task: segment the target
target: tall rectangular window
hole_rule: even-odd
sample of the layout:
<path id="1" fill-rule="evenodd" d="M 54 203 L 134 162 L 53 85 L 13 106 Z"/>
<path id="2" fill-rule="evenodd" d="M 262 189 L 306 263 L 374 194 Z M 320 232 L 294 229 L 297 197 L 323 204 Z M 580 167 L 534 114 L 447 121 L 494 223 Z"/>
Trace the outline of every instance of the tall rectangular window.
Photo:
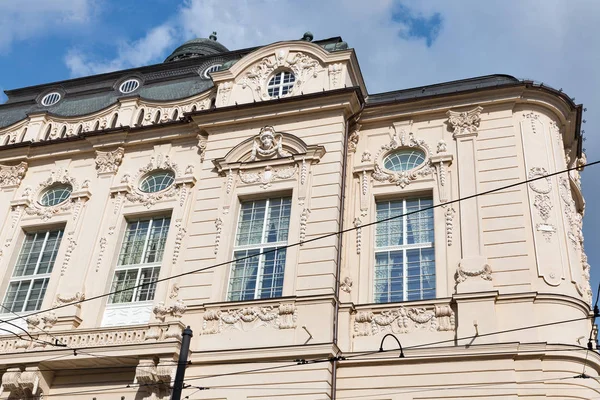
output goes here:
<path id="1" fill-rule="evenodd" d="M 110 296 L 109 303 L 121 303 L 149 301 L 154 299 L 156 285 L 154 281 L 158 279 L 171 217 L 159 217 L 128 222 L 127 228 L 114 276 L 111 291 L 120 291 Z"/>
<path id="2" fill-rule="evenodd" d="M 228 300 L 235 301 L 278 297 L 282 296 L 283 281 L 286 255 L 286 248 L 274 250 L 287 244 L 291 204 L 291 198 L 274 198 L 272 199 L 243 202 L 241 206 L 233 255 L 234 259 L 248 257 L 233 264 L 229 283 Z"/>
<path id="3" fill-rule="evenodd" d="M 18 312 L 39 310 L 43 300 L 63 234 L 63 229 L 58 229 L 31 233 L 27 233 L 18 259 L 4 300 L 2 312 Z"/>
<path id="4" fill-rule="evenodd" d="M 380 303 L 427 299 L 435 298 L 435 271 L 433 210 L 429 209 L 408 215 L 404 215 L 433 205 L 432 198 L 414 198 L 401 200 L 376 202 L 376 216 L 378 221 L 394 217 L 398 218 L 376 224 L 375 247 L 374 302 Z"/>

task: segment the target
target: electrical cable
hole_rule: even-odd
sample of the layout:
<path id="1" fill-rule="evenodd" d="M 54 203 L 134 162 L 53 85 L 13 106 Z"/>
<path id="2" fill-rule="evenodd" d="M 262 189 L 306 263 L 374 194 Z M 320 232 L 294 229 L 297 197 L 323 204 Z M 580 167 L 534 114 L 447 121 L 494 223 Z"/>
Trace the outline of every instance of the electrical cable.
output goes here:
<path id="1" fill-rule="evenodd" d="M 467 196 L 435 205 L 421 208 L 421 209 L 394 216 L 364 224 L 357 227 L 352 227 L 313 238 L 286 245 L 273 248 L 262 253 L 267 254 L 302 245 L 337 235 L 342 235 L 349 232 L 411 215 L 456 203 L 463 201 L 497 192 L 557 175 L 595 165 L 600 164 L 600 159 L 580 166 L 574 167 L 528 179 L 508 185 Z M 185 272 L 153 280 L 149 282 L 128 287 L 99 295 L 94 296 L 66 304 L 59 305 L 48 309 L 36 311 L 26 315 L 28 316 L 35 315 L 91 301 L 99 299 L 119 293 L 142 287 L 147 287 L 154 284 L 189 275 L 201 272 L 256 257 L 256 255 L 248 255 L 246 256 Z M 17 318 L 7 320 L 8 322 L 13 321 Z"/>

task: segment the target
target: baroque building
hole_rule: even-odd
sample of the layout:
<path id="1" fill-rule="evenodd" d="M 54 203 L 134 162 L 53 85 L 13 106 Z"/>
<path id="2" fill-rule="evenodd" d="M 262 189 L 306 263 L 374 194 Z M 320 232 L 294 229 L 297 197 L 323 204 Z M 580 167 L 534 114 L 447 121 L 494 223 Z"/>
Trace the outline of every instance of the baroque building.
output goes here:
<path id="1" fill-rule="evenodd" d="M 0 107 L 0 297 L 0 360 L 2 399 L 169 399 L 184 326 L 193 330 L 184 394 L 191 399 L 435 399 L 600 398 L 599 376 L 600 357 L 586 345 L 595 341 L 589 274 L 581 230 L 584 207 L 579 174 L 585 164 L 580 129 L 582 108 L 560 91 L 503 74 L 369 95 L 355 53 L 340 37 L 316 41 L 309 32 L 301 39 L 231 52 L 213 36 L 184 43 L 161 64 L 7 91 L 8 101 Z"/>

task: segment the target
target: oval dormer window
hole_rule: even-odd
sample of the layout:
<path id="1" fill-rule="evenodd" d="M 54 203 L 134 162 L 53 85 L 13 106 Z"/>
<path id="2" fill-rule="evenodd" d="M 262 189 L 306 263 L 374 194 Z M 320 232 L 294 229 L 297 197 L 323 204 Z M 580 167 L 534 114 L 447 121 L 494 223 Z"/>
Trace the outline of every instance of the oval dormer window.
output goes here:
<path id="1" fill-rule="evenodd" d="M 43 192 L 40 198 L 39 202 L 42 206 L 49 207 L 58 205 L 68 200 L 71 194 L 73 189 L 70 184 L 58 184 L 52 186 Z"/>
<path id="2" fill-rule="evenodd" d="M 295 76 L 292 72 L 288 71 L 281 71 L 272 76 L 268 83 L 267 88 L 267 92 L 270 97 L 275 98 L 282 97 L 290 93 L 293 87 L 296 80 Z"/>
<path id="3" fill-rule="evenodd" d="M 50 106 L 56 104 L 59 100 L 60 102 L 61 97 L 60 93 L 56 92 L 52 92 L 47 94 L 42 98 L 41 103 L 44 106 Z"/>
<path id="4" fill-rule="evenodd" d="M 415 169 L 425 162 L 425 153 L 418 149 L 400 149 L 386 156 L 383 161 L 384 166 L 388 171 L 400 172 Z"/>
<path id="5" fill-rule="evenodd" d="M 140 82 L 136 79 L 129 79 L 125 81 L 120 85 L 119 90 L 121 93 L 126 94 L 131 93 L 138 89 L 140 85 Z"/>
<path id="6" fill-rule="evenodd" d="M 166 189 L 172 185 L 174 181 L 175 177 L 174 171 L 166 170 L 157 170 L 146 175 L 141 181 L 139 187 L 140 191 L 147 193 L 154 193 L 162 191 Z"/>
<path id="7" fill-rule="evenodd" d="M 212 73 L 218 71 L 221 67 L 222 64 L 214 64 L 206 69 L 203 74 L 204 77 L 208 79 L 210 79 L 210 73 Z"/>

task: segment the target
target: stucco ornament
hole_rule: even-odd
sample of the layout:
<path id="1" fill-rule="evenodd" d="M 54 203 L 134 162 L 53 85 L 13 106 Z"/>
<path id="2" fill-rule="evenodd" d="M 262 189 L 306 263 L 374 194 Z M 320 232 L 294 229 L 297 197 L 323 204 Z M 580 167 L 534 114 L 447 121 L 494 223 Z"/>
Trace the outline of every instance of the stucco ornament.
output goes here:
<path id="1" fill-rule="evenodd" d="M 283 149 L 283 136 L 279 133 L 276 132 L 272 126 L 264 126 L 260 131 L 258 135 L 254 138 L 253 145 L 249 161 L 255 161 L 261 159 L 266 159 L 274 157 L 272 156 L 283 157 L 287 157 L 291 154 Z"/>
<path id="2" fill-rule="evenodd" d="M 81 307 L 81 302 L 85 300 L 85 292 L 81 291 L 67 296 L 68 295 L 57 294 L 56 299 L 53 304 L 53 307 L 57 307 L 73 303 L 73 305 L 77 307 Z"/>
<path id="3" fill-rule="evenodd" d="M 400 307 L 396 309 L 376 311 L 359 311 L 354 318 L 354 337 L 369 336 L 385 333 L 403 334 L 418 331 L 454 331 L 456 327 L 455 322 L 455 314 L 449 305 L 436 305 L 429 307 L 410 308 Z"/>
<path id="4" fill-rule="evenodd" d="M 95 162 L 97 171 L 99 175 L 106 174 L 116 174 L 117 171 L 122 162 L 124 155 L 124 148 L 120 147 L 112 151 L 106 152 L 97 150 L 96 155 Z"/>
<path id="5" fill-rule="evenodd" d="M 481 119 L 480 115 L 483 108 L 479 106 L 471 110 L 464 112 L 458 112 L 450 110 L 447 112 L 449 125 L 452 127 L 455 137 L 465 135 L 470 135 L 477 134 Z"/>
<path id="6" fill-rule="evenodd" d="M 534 197 L 533 205 L 537 210 L 542 222 L 540 223 L 536 223 L 536 230 L 542 234 L 547 242 L 551 242 L 553 236 L 556 231 L 556 227 L 548 222 L 553 205 L 549 194 L 552 189 L 552 183 L 545 168 L 541 167 L 534 167 L 529 170 L 528 179 L 538 179 L 529 183 L 529 188 L 536 193 Z"/>
<path id="7" fill-rule="evenodd" d="M 469 279 L 476 278 L 481 279 L 487 281 L 492 281 L 492 270 L 490 265 L 486 264 L 481 268 L 477 270 L 468 270 L 463 267 L 462 264 L 459 264 L 455 277 L 456 284 L 458 284 L 466 281 Z"/>
<path id="8" fill-rule="evenodd" d="M 340 290 L 341 290 L 347 293 L 351 293 L 353 284 L 353 280 L 348 276 L 347 275 L 340 283 Z"/>
<path id="9" fill-rule="evenodd" d="M 254 98 L 258 100 L 266 100 L 270 99 L 267 89 L 268 80 L 272 77 L 273 73 L 286 69 L 291 70 L 295 77 L 294 85 L 291 90 L 286 96 L 292 95 L 298 92 L 307 81 L 318 76 L 324 69 L 318 61 L 310 56 L 301 52 L 290 52 L 284 48 L 269 56 L 265 57 L 260 61 L 252 66 L 245 74 L 240 83 L 243 89 L 249 88 L 253 90 Z"/>
<path id="10" fill-rule="evenodd" d="M 395 132 L 392 136 L 390 143 L 381 146 L 375 157 L 374 169 L 372 173 L 373 179 L 380 182 L 388 182 L 404 188 L 412 182 L 420 177 L 431 175 L 433 170 L 430 158 L 431 150 L 424 140 L 415 138 L 412 132 L 407 135 L 405 130 L 401 130 L 399 135 Z M 415 148 L 415 147 L 423 151 L 425 155 L 425 161 L 417 167 L 407 171 L 394 172 L 386 170 L 382 165 L 384 156 L 396 150 L 403 148 Z"/>
<path id="11" fill-rule="evenodd" d="M 446 229 L 447 244 L 448 246 L 452 246 L 453 242 L 453 230 L 454 224 L 453 217 L 454 219 L 455 210 L 450 206 L 445 205 L 447 206 L 444 206 L 446 209 L 444 213 Z"/>
<path id="12" fill-rule="evenodd" d="M 26 188 L 23 194 L 24 198 L 18 204 L 27 204 L 24 211 L 29 215 L 37 215 L 44 221 L 48 220 L 56 214 L 73 209 L 74 220 L 78 217 L 79 213 L 84 201 L 89 198 L 88 187 L 84 188 L 79 185 L 76 179 L 70 176 L 68 170 L 63 168 L 58 168 L 51 173 L 50 177 L 40 183 L 35 190 L 30 188 Z M 68 200 L 56 205 L 50 206 L 42 206 L 38 201 L 44 191 L 56 184 L 63 184 L 72 186 L 72 192 Z"/>
<path id="13" fill-rule="evenodd" d="M 203 317 L 203 321 L 202 334 L 215 334 L 232 328 L 243 331 L 250 331 L 262 326 L 266 326 L 278 329 L 295 329 L 298 315 L 297 307 L 292 303 L 282 303 L 277 306 L 271 306 L 259 307 L 257 306 L 226 310 L 207 310 Z"/>
<path id="14" fill-rule="evenodd" d="M 297 173 L 297 165 L 289 166 L 279 169 L 275 169 L 270 166 L 265 167 L 263 171 L 255 172 L 245 172 L 240 170 L 239 173 L 240 179 L 243 183 L 248 184 L 260 183 L 261 189 L 266 189 L 270 187 L 275 180 L 283 180 L 292 178 Z"/>
<path id="15" fill-rule="evenodd" d="M 5 165 L 0 165 L 0 187 L 4 187 L 17 186 L 20 184 L 26 173 L 28 166 L 27 162 L 21 162 L 18 164 L 13 166 Z"/>

